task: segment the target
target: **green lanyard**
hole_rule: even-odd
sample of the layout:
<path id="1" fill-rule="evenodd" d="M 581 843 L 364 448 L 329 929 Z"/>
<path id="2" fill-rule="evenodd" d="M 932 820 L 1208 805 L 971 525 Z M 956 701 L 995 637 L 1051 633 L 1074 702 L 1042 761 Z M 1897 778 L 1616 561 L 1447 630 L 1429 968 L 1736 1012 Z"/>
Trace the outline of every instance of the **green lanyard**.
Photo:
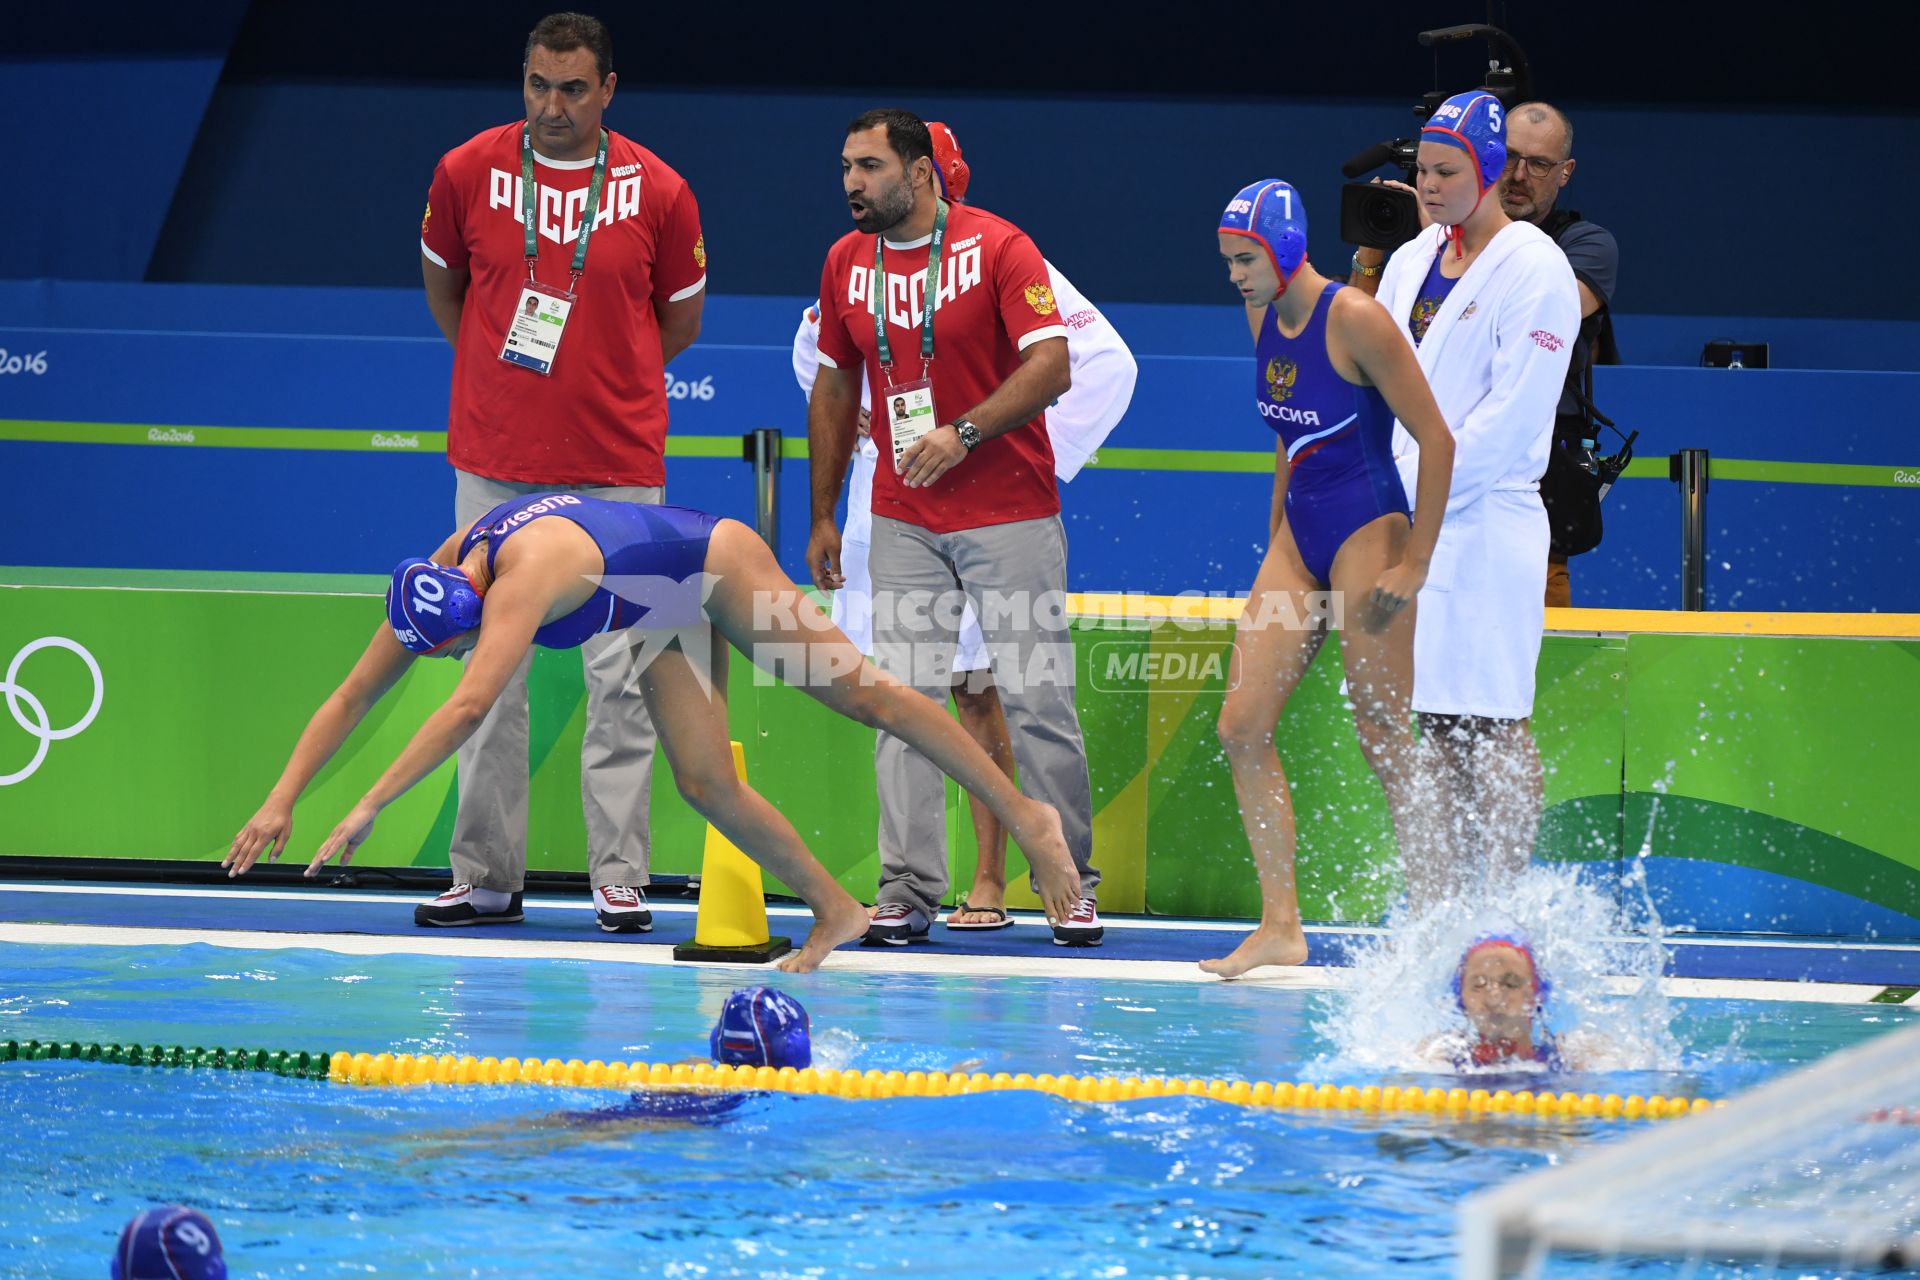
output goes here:
<path id="1" fill-rule="evenodd" d="M 599 209 L 607 167 L 608 133 L 601 128 L 597 154 L 589 185 L 587 199 L 572 261 L 569 293 L 574 290 L 584 269 L 590 237 Z M 537 279 L 535 271 L 539 255 L 536 227 L 536 205 L 535 162 L 529 127 L 523 126 L 522 143 L 523 211 L 525 254 L 530 279 Z"/>
<path id="2" fill-rule="evenodd" d="M 934 353 L 934 313 L 948 209 L 947 202 L 936 199 L 936 210 L 925 277 L 921 348 L 924 378 Z M 883 263 L 884 234 L 876 236 L 876 252 L 872 287 L 872 311 L 875 325 L 877 357 L 884 374 L 891 376 L 892 360 L 886 320 L 886 279 Z"/>

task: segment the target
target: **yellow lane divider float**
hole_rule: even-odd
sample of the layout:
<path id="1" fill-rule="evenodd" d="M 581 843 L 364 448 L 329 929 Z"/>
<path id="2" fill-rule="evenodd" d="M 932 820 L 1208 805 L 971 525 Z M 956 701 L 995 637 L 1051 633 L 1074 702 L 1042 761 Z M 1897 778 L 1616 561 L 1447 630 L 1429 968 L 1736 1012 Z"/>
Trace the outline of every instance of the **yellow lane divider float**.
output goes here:
<path id="1" fill-rule="evenodd" d="M 1104 1103 L 1179 1096 L 1203 1097 L 1236 1105 L 1342 1113 L 1494 1115 L 1653 1121 L 1706 1111 L 1718 1105 L 1709 1099 L 1521 1090 L 1257 1082 L 1160 1077 L 810 1069 L 675 1063 L 641 1063 L 378 1053 L 294 1054 L 244 1050 L 0 1041 L 0 1061 L 64 1059 L 209 1069 L 249 1070 L 363 1086 L 531 1084 L 629 1091 L 764 1091 L 854 1099 L 953 1096 L 1015 1090 L 1045 1092 L 1071 1101 Z"/>

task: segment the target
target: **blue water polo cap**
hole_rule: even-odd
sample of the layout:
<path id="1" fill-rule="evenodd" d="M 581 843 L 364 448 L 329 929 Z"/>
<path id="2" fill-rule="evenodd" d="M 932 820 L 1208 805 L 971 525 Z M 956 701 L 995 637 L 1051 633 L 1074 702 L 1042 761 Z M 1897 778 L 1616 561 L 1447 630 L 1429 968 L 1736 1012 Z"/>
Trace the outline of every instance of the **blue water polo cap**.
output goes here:
<path id="1" fill-rule="evenodd" d="M 197 1211 L 177 1204 L 144 1210 L 124 1226 L 110 1267 L 113 1280 L 226 1280 L 228 1272 L 218 1237 L 209 1218 Z"/>
<path id="2" fill-rule="evenodd" d="M 387 593 L 386 602 L 388 622 L 403 647 L 416 654 L 427 655 L 438 651 L 458 636 L 480 625 L 482 598 L 464 572 L 415 557 L 401 562 L 393 571 Z"/>
<path id="3" fill-rule="evenodd" d="M 1307 220 L 1302 201 L 1291 185 L 1279 179 L 1267 179 L 1243 187 L 1229 203 L 1221 216 L 1219 232 L 1246 236 L 1258 242 L 1267 250 L 1279 280 L 1281 294 L 1306 261 L 1307 250 Z"/>
<path id="4" fill-rule="evenodd" d="M 1503 946 L 1517 951 L 1526 959 L 1534 980 L 1536 1009 L 1544 1007 L 1550 994 L 1552 985 L 1548 977 L 1542 970 L 1529 943 L 1519 933 L 1489 932 L 1478 935 L 1469 942 L 1453 974 L 1452 989 L 1456 1002 L 1464 1008 L 1462 988 L 1465 964 L 1478 951 L 1491 946 Z"/>
<path id="5" fill-rule="evenodd" d="M 1505 111 L 1498 98 L 1492 92 L 1482 89 L 1452 96 L 1438 108 L 1421 131 L 1422 140 L 1440 142 L 1462 148 L 1474 159 L 1483 193 L 1500 179 L 1506 166 Z"/>
<path id="6" fill-rule="evenodd" d="M 710 1037 L 711 1056 L 716 1062 L 734 1065 L 806 1068 L 811 1065 L 810 1026 L 806 1010 L 792 997 L 766 986 L 735 989 L 728 997 Z"/>

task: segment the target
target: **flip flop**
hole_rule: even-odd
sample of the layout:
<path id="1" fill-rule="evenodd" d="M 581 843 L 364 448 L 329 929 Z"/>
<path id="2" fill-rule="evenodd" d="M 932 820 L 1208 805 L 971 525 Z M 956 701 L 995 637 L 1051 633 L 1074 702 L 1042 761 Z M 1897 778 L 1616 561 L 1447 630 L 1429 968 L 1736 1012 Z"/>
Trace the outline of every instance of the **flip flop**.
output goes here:
<path id="1" fill-rule="evenodd" d="M 980 931 L 993 930 L 1010 927 L 1014 922 L 1003 907 L 972 907 L 963 899 L 952 910 L 942 923 L 947 929 Z M 987 923 L 955 923 L 955 916 L 970 913 L 991 913 L 995 918 Z"/>

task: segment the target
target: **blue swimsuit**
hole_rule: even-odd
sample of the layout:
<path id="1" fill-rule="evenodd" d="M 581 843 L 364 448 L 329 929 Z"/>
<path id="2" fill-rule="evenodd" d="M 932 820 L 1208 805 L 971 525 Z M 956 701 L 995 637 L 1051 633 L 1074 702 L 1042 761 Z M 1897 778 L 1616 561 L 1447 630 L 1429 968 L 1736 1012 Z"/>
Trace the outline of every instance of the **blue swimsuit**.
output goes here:
<path id="1" fill-rule="evenodd" d="M 490 572 L 503 542 L 532 520 L 549 516 L 564 517 L 587 531 L 603 554 L 605 576 L 641 576 L 687 583 L 703 571 L 711 532 L 720 517 L 683 507 L 616 502 L 570 493 L 529 494 L 497 506 L 474 523 L 463 539 L 455 563 L 462 562 L 482 537 L 489 538 L 488 565 Z M 533 639 L 537 645 L 557 649 L 577 647 L 593 636 L 644 623 L 650 608 L 615 594 L 602 586 L 576 610 L 539 628 Z"/>
<path id="2" fill-rule="evenodd" d="M 1285 444 L 1290 470 L 1286 496 L 1287 521 L 1305 566 L 1318 583 L 1329 584 L 1331 566 L 1341 546 L 1358 529 L 1385 514 L 1410 515 L 1410 507 L 1390 452 L 1394 417 L 1377 388 L 1354 386 L 1336 372 L 1326 351 L 1326 323 L 1332 300 L 1342 286 L 1330 281 L 1301 335 L 1290 339 L 1281 334 L 1270 306 L 1256 346 L 1256 403 L 1263 420 L 1278 433 Z"/>

